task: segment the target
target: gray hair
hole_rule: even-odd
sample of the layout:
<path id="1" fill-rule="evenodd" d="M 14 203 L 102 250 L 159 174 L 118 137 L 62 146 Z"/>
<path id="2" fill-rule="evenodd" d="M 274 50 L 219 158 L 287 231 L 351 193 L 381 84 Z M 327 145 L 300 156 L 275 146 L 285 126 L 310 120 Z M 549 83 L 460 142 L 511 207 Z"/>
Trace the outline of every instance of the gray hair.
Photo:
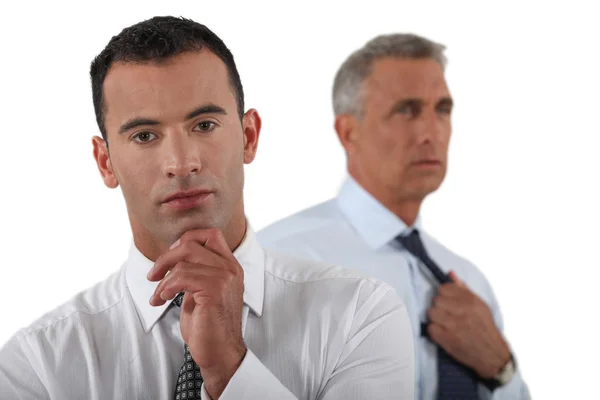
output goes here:
<path id="1" fill-rule="evenodd" d="M 368 42 L 361 48 L 352 53 L 343 63 L 335 76 L 333 88 L 333 106 L 335 115 L 350 114 L 358 117 L 362 115 L 361 93 L 362 83 L 370 74 L 373 63 L 379 59 L 389 57 L 412 59 L 423 59 L 430 58 L 436 61 L 445 69 L 448 60 L 444 54 L 445 46 L 414 34 L 390 34 L 378 36 Z"/>

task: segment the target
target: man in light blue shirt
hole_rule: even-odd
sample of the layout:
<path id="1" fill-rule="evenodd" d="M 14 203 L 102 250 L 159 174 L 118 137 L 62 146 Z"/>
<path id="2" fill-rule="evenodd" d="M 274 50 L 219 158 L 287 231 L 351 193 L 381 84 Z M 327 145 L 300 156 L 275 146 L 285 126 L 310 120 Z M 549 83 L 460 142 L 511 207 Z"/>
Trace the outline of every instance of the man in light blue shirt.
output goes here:
<path id="1" fill-rule="evenodd" d="M 499 306 L 487 280 L 473 264 L 450 251 L 425 232 L 419 222 L 419 210 L 426 196 L 439 188 L 446 174 L 448 146 L 451 134 L 452 101 L 444 75 L 446 60 L 443 46 L 416 35 L 395 34 L 377 37 L 348 57 L 336 75 L 333 91 L 336 131 L 347 156 L 348 177 L 337 198 L 300 212 L 273 224 L 259 233 L 259 239 L 265 247 L 294 254 L 298 256 L 340 264 L 388 282 L 394 286 L 408 307 L 417 346 L 417 392 L 420 400 L 479 399 L 508 400 L 531 398 L 521 375 L 515 357 L 502 333 L 502 319 Z"/>

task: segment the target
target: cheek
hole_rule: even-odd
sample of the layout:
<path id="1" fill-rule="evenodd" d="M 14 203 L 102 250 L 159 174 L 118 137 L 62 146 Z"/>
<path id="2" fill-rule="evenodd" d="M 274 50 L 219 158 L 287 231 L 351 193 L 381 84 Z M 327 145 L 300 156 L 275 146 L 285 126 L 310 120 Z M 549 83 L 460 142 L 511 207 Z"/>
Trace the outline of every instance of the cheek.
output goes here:
<path id="1" fill-rule="evenodd" d="M 241 168 L 243 169 L 244 155 L 244 144 L 242 134 L 234 131 L 229 131 L 218 142 L 214 143 L 214 148 L 209 151 L 203 152 L 204 165 L 212 172 L 219 175 L 222 178 L 226 177 L 230 172 L 237 171 Z"/>
<path id="2" fill-rule="evenodd" d="M 159 158 L 155 157 L 142 156 L 138 153 L 134 152 L 129 152 L 122 157 L 118 157 L 113 163 L 113 167 L 117 178 L 121 187 L 126 200 L 135 200 L 136 202 L 140 199 L 148 199 L 152 194 L 152 190 L 157 178 L 158 169 L 156 164 Z"/>
<path id="3" fill-rule="evenodd" d="M 410 127 L 406 126 L 403 124 L 396 122 L 397 123 L 384 125 L 380 126 L 374 133 L 371 141 L 378 155 L 386 159 L 392 157 L 397 160 L 400 158 L 403 158 L 404 154 L 408 151 L 410 135 Z M 394 164 L 399 164 L 396 160 Z"/>

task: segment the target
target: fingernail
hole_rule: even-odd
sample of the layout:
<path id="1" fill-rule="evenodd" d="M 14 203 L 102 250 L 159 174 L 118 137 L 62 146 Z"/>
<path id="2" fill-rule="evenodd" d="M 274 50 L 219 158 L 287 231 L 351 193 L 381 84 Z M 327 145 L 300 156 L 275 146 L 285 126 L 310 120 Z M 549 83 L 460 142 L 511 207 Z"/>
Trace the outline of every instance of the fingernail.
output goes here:
<path id="1" fill-rule="evenodd" d="M 180 243 L 180 239 L 179 239 L 173 243 L 170 247 L 169 249 L 171 250 L 177 247 L 177 245 L 178 247 Z"/>
<path id="2" fill-rule="evenodd" d="M 160 297 L 161 299 L 166 301 L 167 300 L 168 300 L 166 293 L 164 291 L 160 293 Z"/>

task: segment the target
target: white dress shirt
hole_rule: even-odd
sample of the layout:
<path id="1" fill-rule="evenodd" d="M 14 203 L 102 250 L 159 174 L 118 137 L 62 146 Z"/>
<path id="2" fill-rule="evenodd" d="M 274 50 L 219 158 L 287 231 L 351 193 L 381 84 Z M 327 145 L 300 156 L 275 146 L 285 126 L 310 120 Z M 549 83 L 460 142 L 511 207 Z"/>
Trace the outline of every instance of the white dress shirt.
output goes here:
<path id="1" fill-rule="evenodd" d="M 249 226 L 245 239 L 234 253 L 244 270 L 243 338 L 249 350 L 219 399 L 328 399 L 414 399 L 414 351 L 412 330 L 406 308 L 392 288 L 386 284 L 328 264 L 304 261 L 264 251 Z M 96 399 L 173 399 L 177 376 L 184 359 L 184 345 L 179 326 L 179 308 L 167 304 L 157 307 L 150 306 L 149 300 L 157 284 L 145 278 L 153 264 L 132 245 L 129 256 L 123 267 L 106 280 L 87 290 L 14 335 L 0 350 L 0 399 Z M 194 392 L 194 398 L 210 399 L 202 386 L 201 393 Z"/>
<path id="2" fill-rule="evenodd" d="M 415 338 L 417 368 L 416 373 L 417 398 L 421 400 L 432 400 L 436 398 L 437 388 L 437 347 L 428 340 L 420 335 L 420 323 L 426 321 L 426 313 L 437 290 L 438 285 L 425 266 L 394 240 L 398 235 L 410 233 L 414 228 L 418 228 L 425 247 L 433 260 L 446 272 L 454 270 L 462 281 L 490 306 L 497 326 L 502 330 L 502 318 L 499 306 L 488 282 L 481 272 L 470 262 L 447 249 L 424 231 L 418 219 L 414 227 L 409 227 L 349 176 L 336 198 L 300 212 L 275 223 L 258 233 L 259 242 L 268 249 L 274 248 L 302 258 L 324 261 L 352 269 L 386 282 L 395 288 L 407 307 L 412 324 Z M 528 389 L 522 378 L 517 364 L 517 373 L 509 383 L 491 393 L 485 386 L 479 384 L 479 397 L 483 399 L 504 400 L 530 399 Z"/>

